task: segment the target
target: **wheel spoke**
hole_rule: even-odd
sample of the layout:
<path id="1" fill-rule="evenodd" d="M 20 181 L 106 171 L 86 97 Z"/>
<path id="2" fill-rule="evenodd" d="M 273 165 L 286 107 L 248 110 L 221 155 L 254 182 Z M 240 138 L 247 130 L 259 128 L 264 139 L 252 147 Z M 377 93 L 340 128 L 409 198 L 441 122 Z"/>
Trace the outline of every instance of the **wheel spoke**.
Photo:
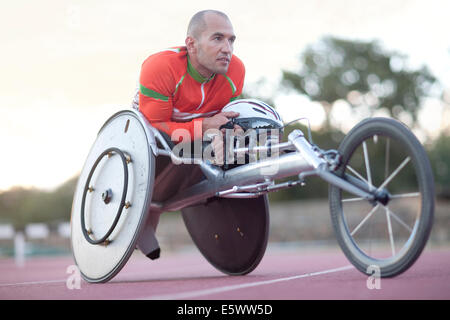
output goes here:
<path id="1" fill-rule="evenodd" d="M 395 247 L 393 235 L 390 216 L 390 211 L 388 207 L 385 207 L 386 216 L 388 228 L 388 231 L 390 242 L 392 252 L 392 256 L 395 256 Z"/>
<path id="2" fill-rule="evenodd" d="M 385 167 L 385 174 L 384 179 L 387 179 L 389 172 L 389 168 L 390 150 L 390 140 L 389 137 L 386 141 L 386 150 Z"/>
<path id="3" fill-rule="evenodd" d="M 372 180 L 370 166 L 366 141 L 363 141 L 363 147 L 364 157 L 366 169 L 367 178 L 368 182 L 369 189 L 371 189 L 373 188 L 372 184 Z"/>
<path id="4" fill-rule="evenodd" d="M 342 202 L 350 202 L 363 201 L 367 201 L 367 199 L 363 198 L 350 198 L 346 199 L 342 199 Z"/>
<path id="5" fill-rule="evenodd" d="M 351 233 L 351 236 L 353 236 L 362 226 L 373 214 L 373 213 L 378 209 L 379 205 L 378 203 L 366 216 L 358 225 Z"/>
<path id="6" fill-rule="evenodd" d="M 409 226 L 399 217 L 393 212 L 389 209 L 388 209 L 390 213 L 390 217 L 391 215 L 398 223 L 404 227 L 409 231 L 411 232 L 414 230 Z"/>
<path id="7" fill-rule="evenodd" d="M 421 193 L 420 192 L 416 192 L 414 193 L 409 193 L 393 195 L 390 196 L 391 199 L 407 198 L 414 197 L 420 197 L 421 195 Z"/>
<path id="8" fill-rule="evenodd" d="M 399 166 L 383 183 L 377 190 L 378 191 L 385 187 L 385 186 L 391 182 L 391 181 L 403 168 L 409 162 L 411 158 L 408 156 Z"/>
<path id="9" fill-rule="evenodd" d="M 420 192 L 415 192 L 417 193 L 409 193 L 393 195 L 390 196 L 391 199 L 410 198 L 415 197 L 420 197 Z M 357 198 L 352 198 L 342 199 L 342 202 L 352 202 L 363 201 L 367 201 L 367 199 L 359 197 Z"/>
<path id="10" fill-rule="evenodd" d="M 375 187 L 373 185 L 369 184 L 368 180 L 366 179 L 354 169 L 350 166 L 348 164 L 346 168 L 354 174 L 361 180 L 368 184 L 371 189 L 375 189 Z"/>

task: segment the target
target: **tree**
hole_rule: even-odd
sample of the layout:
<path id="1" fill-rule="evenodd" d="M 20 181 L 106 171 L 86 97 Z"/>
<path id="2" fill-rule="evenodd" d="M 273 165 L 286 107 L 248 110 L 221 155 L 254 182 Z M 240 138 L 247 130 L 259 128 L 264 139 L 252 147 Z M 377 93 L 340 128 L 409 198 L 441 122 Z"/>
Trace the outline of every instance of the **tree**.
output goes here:
<path id="1" fill-rule="evenodd" d="M 78 177 L 74 177 L 53 191 L 46 191 L 35 189 L 29 189 L 17 187 L 5 192 L 0 193 L 0 222 L 5 222 L 12 223 L 17 230 L 23 229 L 29 223 L 43 222 L 48 223 L 60 221 L 68 221 L 70 218 L 72 201 Z"/>
<path id="2" fill-rule="evenodd" d="M 368 107 L 372 115 L 376 109 L 384 108 L 392 117 L 397 118 L 401 113 L 406 112 L 411 116 L 413 125 L 417 123 L 418 110 L 421 104 L 421 99 L 429 95 L 433 85 L 437 84 L 437 80 L 425 66 L 415 71 L 408 67 L 406 56 L 396 52 L 389 52 L 381 48 L 377 41 L 368 42 L 347 40 L 330 37 L 325 37 L 318 42 L 308 47 L 301 56 L 301 62 L 302 66 L 300 72 L 283 71 L 282 78 L 282 86 L 294 89 L 302 94 L 309 96 L 311 100 L 321 102 L 326 112 L 326 127 L 330 128 L 330 113 L 334 102 L 341 99 L 347 101 L 352 108 L 363 106 Z"/>
<path id="3" fill-rule="evenodd" d="M 445 134 L 437 138 L 429 148 L 430 161 L 432 165 L 434 173 L 436 189 L 437 196 L 443 198 L 450 199 L 450 134 Z"/>

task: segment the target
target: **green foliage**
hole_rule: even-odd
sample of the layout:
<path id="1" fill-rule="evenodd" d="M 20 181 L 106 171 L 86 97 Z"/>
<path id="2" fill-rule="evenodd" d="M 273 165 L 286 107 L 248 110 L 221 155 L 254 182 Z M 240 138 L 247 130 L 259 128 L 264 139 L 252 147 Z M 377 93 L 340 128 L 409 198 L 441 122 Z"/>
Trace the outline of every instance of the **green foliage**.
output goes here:
<path id="1" fill-rule="evenodd" d="M 12 223 L 16 229 L 23 229 L 27 223 L 67 221 L 70 219 L 72 201 L 77 178 L 72 178 L 54 191 L 45 191 L 34 189 L 28 189 L 17 187 L 0 194 L 0 222 L 5 222 Z"/>
<path id="2" fill-rule="evenodd" d="M 437 195 L 442 198 L 450 199 L 450 135 L 442 135 L 431 145 L 430 145 L 428 154 L 429 154 L 431 164 L 433 169 L 435 181 Z"/>
<path id="3" fill-rule="evenodd" d="M 305 50 L 301 57 L 302 68 L 299 72 L 283 71 L 282 85 L 294 89 L 300 93 L 309 96 L 311 100 L 321 102 L 325 108 L 328 116 L 326 126 L 331 126 L 329 117 L 333 102 L 342 99 L 346 101 L 353 107 L 364 106 L 369 108 L 372 114 L 376 109 L 385 108 L 392 117 L 396 118 L 403 112 L 409 113 L 416 124 L 418 111 L 422 98 L 430 94 L 432 86 L 438 82 L 425 66 L 418 70 L 413 70 L 407 67 L 407 57 L 401 54 L 384 50 L 376 41 L 369 42 L 345 40 L 331 37 L 325 37 Z"/>

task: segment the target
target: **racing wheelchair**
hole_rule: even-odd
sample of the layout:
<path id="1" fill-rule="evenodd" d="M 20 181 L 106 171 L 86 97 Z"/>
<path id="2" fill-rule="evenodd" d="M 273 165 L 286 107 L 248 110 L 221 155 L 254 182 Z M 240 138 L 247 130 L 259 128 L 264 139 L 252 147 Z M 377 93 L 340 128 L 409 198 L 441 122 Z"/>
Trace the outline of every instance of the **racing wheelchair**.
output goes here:
<path id="1" fill-rule="evenodd" d="M 264 102 L 252 99 L 244 99 L 235 101 L 224 107 L 223 111 L 236 111 L 241 114 L 233 121 L 245 130 L 244 140 L 231 139 L 228 150 L 232 160 L 220 166 L 201 156 L 193 156 L 188 152 L 174 152 L 176 145 L 163 133 L 151 126 L 140 112 L 133 109 L 120 111 L 110 117 L 101 128 L 82 169 L 74 195 L 71 216 L 71 242 L 73 257 L 84 280 L 94 283 L 110 281 L 120 271 L 137 247 L 150 259 L 159 258 L 160 250 L 156 234 L 160 214 L 172 211 L 180 211 L 187 230 L 198 249 L 215 268 L 228 275 L 246 275 L 257 267 L 265 252 L 269 233 L 269 218 L 268 193 L 305 184 L 305 179 L 310 176 L 317 176 L 329 183 L 329 205 L 332 223 L 338 243 L 349 261 L 360 271 L 367 274 L 369 266 L 378 266 L 381 277 L 393 277 L 405 271 L 417 260 L 426 244 L 433 224 L 434 206 L 434 181 L 427 154 L 413 133 L 401 122 L 388 118 L 369 118 L 356 125 L 344 138 L 337 150 L 323 150 L 312 141 L 310 128 L 306 137 L 300 129 L 293 130 L 282 143 L 284 125 L 276 111 Z"/>

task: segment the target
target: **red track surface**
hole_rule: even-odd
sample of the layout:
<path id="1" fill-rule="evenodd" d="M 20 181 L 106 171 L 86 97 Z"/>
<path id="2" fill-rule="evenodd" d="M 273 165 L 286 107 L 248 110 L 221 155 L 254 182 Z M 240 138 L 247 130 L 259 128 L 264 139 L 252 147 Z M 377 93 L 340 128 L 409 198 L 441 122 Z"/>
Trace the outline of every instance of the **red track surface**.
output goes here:
<path id="1" fill-rule="evenodd" d="M 27 260 L 24 267 L 18 269 L 11 258 L 0 260 L 0 299 L 172 299 L 182 299 L 186 300 L 199 299 L 218 299 L 222 300 L 235 299 L 269 299 L 273 300 L 314 299 L 450 299 L 450 250 L 427 248 L 417 262 L 406 272 L 394 278 L 381 279 L 381 288 L 369 290 L 367 286 L 368 277 L 364 275 L 351 266 L 343 254 L 338 249 L 326 250 L 272 250 L 268 248 L 262 262 L 251 274 L 244 276 L 227 276 L 214 269 L 197 251 L 180 254 L 163 254 L 159 260 L 151 261 L 136 252 L 117 276 L 106 284 L 90 284 L 81 280 L 80 288 L 68 289 L 67 282 L 71 274 L 67 273 L 69 266 L 74 264 L 71 257 L 36 258 Z M 69 281 L 69 285 L 77 283 Z"/>

